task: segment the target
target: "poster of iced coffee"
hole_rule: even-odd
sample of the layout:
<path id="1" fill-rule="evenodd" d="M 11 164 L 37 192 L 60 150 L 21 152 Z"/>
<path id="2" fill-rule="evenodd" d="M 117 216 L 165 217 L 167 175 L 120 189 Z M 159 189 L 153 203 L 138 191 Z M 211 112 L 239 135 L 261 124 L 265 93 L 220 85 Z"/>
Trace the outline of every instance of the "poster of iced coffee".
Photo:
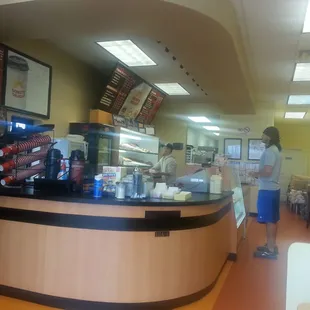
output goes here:
<path id="1" fill-rule="evenodd" d="M 123 106 L 120 111 L 119 115 L 124 117 L 128 119 L 135 119 L 138 115 L 152 88 L 147 84 L 145 83 L 141 83 L 131 90 Z"/>
<path id="2" fill-rule="evenodd" d="M 29 67 L 26 59 L 16 55 L 9 55 L 7 62 L 7 70 L 6 93 L 6 101 L 8 105 L 14 108 L 25 110 L 26 108 L 27 84 Z"/>
<path id="3" fill-rule="evenodd" d="M 45 118 L 49 118 L 50 91 L 51 71 L 51 66 L 44 63 L 29 56 L 10 49 L 8 48 L 6 56 L 6 68 L 5 99 L 4 103 L 7 108 L 11 108 L 18 111 L 41 116 Z"/>

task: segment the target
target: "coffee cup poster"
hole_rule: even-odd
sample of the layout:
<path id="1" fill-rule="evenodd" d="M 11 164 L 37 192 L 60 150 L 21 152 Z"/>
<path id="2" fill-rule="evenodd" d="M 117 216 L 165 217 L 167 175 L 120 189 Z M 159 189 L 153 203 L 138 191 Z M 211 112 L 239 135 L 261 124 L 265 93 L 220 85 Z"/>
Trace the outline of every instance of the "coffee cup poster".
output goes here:
<path id="1" fill-rule="evenodd" d="M 30 114 L 45 118 L 49 118 L 50 106 L 51 68 L 50 66 L 21 53 L 8 48 L 6 52 L 5 67 L 5 89 L 4 104 L 8 109 L 27 114 Z"/>

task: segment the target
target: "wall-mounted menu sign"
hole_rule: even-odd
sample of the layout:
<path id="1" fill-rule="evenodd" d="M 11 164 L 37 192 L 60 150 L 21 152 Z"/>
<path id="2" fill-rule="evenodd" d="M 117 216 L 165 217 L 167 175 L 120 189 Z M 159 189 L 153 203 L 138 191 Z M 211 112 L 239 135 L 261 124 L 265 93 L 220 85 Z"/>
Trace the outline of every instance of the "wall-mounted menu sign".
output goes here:
<path id="1" fill-rule="evenodd" d="M 32 115 L 43 118 L 49 119 L 50 113 L 51 90 L 52 74 L 52 67 L 49 65 L 37 59 L 4 45 L 0 45 L 0 74 L 1 96 L 2 104 L 9 110 L 25 114 Z"/>
<path id="2" fill-rule="evenodd" d="M 113 73 L 100 101 L 100 109 L 104 110 L 113 114 L 118 114 L 124 103 L 131 89 L 137 85 L 141 81 L 138 81 L 136 76 L 134 75 L 128 70 L 125 67 L 118 65 Z"/>
<path id="3" fill-rule="evenodd" d="M 119 115 L 123 116 L 126 118 L 135 120 L 136 119 L 144 104 L 145 103 L 148 96 L 152 89 L 149 85 L 143 82 L 133 88 L 130 92 L 119 113 Z"/>
<path id="4" fill-rule="evenodd" d="M 164 98 L 164 95 L 157 90 L 153 89 L 152 89 L 139 114 L 136 119 L 139 122 L 149 124 L 151 123 L 160 107 L 161 104 Z"/>
<path id="5" fill-rule="evenodd" d="M 99 108 L 115 115 L 119 115 L 132 120 L 136 120 L 140 123 L 148 124 L 152 121 L 164 98 L 164 94 L 153 88 L 139 77 L 121 65 L 118 65 L 113 73 L 101 99 Z"/>

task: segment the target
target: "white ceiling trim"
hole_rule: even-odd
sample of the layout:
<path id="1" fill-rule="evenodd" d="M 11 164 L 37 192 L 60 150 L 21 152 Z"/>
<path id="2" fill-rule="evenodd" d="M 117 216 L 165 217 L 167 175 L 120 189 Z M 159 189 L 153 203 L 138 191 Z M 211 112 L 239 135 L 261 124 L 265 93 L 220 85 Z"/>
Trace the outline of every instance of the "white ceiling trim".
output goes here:
<path id="1" fill-rule="evenodd" d="M 35 1 L 33 0 L 0 0 L 0 6 L 3 5 L 8 5 L 18 3 L 26 2 Z"/>

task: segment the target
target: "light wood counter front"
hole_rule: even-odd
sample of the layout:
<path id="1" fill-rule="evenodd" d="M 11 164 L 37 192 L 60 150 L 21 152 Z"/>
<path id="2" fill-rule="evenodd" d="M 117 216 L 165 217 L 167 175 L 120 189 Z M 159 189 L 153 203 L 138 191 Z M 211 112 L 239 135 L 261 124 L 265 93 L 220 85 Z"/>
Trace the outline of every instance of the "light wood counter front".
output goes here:
<path id="1" fill-rule="evenodd" d="M 136 206 L 114 205 L 100 205 L 0 196 L 0 294 L 60 308 L 71 309 L 147 309 L 170 309 L 199 299 L 212 289 L 227 258 L 236 258 L 237 240 L 237 228 L 230 195 L 226 195 L 216 203 L 210 204 L 175 206 L 160 207 L 143 205 Z"/>

